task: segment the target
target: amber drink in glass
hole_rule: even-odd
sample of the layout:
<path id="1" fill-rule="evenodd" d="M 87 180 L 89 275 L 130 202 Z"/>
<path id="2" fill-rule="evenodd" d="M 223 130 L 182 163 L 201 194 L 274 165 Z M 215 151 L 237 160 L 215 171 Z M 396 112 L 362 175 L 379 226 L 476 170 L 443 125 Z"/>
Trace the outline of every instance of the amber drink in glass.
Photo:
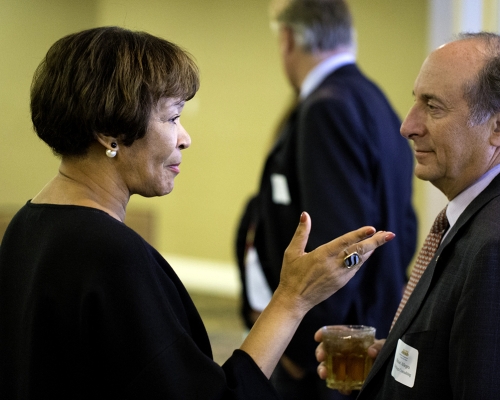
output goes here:
<path id="1" fill-rule="evenodd" d="M 327 374 L 326 383 L 329 388 L 343 391 L 360 390 L 372 366 L 373 360 L 367 356 L 367 350 L 374 342 L 376 329 L 372 327 L 360 325 L 334 325 L 323 327 L 322 338 L 326 355 L 326 360 Z"/>

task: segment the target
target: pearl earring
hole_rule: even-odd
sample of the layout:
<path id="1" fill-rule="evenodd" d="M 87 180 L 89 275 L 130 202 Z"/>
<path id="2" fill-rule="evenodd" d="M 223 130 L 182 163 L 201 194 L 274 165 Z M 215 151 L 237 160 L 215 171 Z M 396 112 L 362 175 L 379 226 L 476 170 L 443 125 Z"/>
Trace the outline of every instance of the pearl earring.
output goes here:
<path id="1" fill-rule="evenodd" d="M 107 151 L 106 149 L 106 156 L 110 158 L 112 158 L 116 156 L 117 152 L 116 150 L 112 150 L 108 149 Z M 117 143 L 116 142 L 112 142 L 111 145 L 112 148 L 116 148 L 117 147 Z"/>

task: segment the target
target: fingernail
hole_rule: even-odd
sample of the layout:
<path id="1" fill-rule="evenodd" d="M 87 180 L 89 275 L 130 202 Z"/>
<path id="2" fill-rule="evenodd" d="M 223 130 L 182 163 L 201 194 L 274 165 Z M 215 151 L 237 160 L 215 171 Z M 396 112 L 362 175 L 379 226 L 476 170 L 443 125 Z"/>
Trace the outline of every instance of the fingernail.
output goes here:
<path id="1" fill-rule="evenodd" d="M 385 240 L 387 241 L 392 240 L 395 236 L 395 234 L 391 232 L 390 232 L 385 236 Z"/>
<path id="2" fill-rule="evenodd" d="M 300 222 L 303 223 L 306 221 L 306 217 L 305 212 L 302 212 L 300 216 Z"/>

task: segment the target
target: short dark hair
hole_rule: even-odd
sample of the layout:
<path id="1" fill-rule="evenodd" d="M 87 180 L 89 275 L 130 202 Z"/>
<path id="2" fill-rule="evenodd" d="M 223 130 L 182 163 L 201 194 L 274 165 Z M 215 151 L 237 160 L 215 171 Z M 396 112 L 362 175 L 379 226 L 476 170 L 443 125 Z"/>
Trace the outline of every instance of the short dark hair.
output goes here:
<path id="1" fill-rule="evenodd" d="M 84 155 L 98 133 L 119 138 L 126 147 L 146 134 L 150 113 L 161 97 L 178 98 L 189 101 L 199 89 L 199 70 L 189 54 L 173 43 L 144 32 L 136 32 L 117 27 L 101 27 L 83 31 L 65 36 L 53 44 L 36 70 L 31 87 L 31 115 L 34 128 L 39 137 L 49 145 L 56 154 L 70 156 Z"/>
<path id="2" fill-rule="evenodd" d="M 482 41 L 485 45 L 486 50 L 485 57 L 485 63 L 476 76 L 470 81 L 465 83 L 464 92 L 464 97 L 469 107 L 470 112 L 469 117 L 469 124 L 472 126 L 481 124 L 485 122 L 494 114 L 500 112 L 500 35 L 489 32 L 481 32 L 469 33 L 460 33 L 457 40 L 477 40 Z"/>
<path id="3" fill-rule="evenodd" d="M 346 1 L 342 0 L 289 0 L 285 6 L 276 14 L 275 19 L 278 23 L 290 27 L 293 31 L 296 39 L 304 51 L 312 52 L 334 50 L 341 46 L 351 46 L 353 43 L 353 34 L 352 17 Z"/>

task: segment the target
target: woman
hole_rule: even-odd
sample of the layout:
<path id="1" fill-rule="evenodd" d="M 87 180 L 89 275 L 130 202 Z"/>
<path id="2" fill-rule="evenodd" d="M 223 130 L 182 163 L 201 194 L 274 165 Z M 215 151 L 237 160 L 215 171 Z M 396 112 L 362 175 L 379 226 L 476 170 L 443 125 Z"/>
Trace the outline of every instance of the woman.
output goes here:
<path id="1" fill-rule="evenodd" d="M 178 120 L 185 102 L 194 96 L 199 86 L 198 69 L 187 54 L 174 44 L 148 34 L 112 27 L 87 30 L 61 38 L 51 47 L 35 74 L 31 91 L 32 120 L 37 134 L 62 158 L 58 174 L 16 214 L 4 236 L 0 252 L 0 392 L 5 399 L 59 398 L 222 399 L 275 399 L 277 395 L 267 380 L 301 319 L 310 308 L 343 286 L 376 247 L 393 238 L 394 234 L 366 227 L 350 233 L 306 255 L 303 251 L 311 224 L 308 214 L 302 213 L 296 233 L 284 258 L 282 283 L 243 344 L 222 367 L 214 363 L 205 328 L 187 292 L 167 262 L 137 234 L 122 224 L 130 195 L 159 196 L 170 193 L 181 162 L 181 151 L 190 146 L 190 138 Z M 360 262 L 352 270 L 342 267 L 344 258 L 353 251 L 360 254 Z"/>

